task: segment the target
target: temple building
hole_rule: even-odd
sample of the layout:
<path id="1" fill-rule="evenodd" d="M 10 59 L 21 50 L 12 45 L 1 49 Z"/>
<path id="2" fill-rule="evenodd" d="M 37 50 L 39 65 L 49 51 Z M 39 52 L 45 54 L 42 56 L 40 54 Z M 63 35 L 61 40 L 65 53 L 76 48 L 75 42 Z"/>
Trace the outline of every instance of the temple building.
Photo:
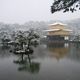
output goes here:
<path id="1" fill-rule="evenodd" d="M 55 24 L 50 24 L 49 27 L 49 29 L 44 31 L 48 32 L 47 33 L 47 38 L 51 40 L 58 41 L 65 41 L 63 40 L 68 41 L 69 40 L 71 32 L 73 31 L 71 30 L 66 28 L 67 26 L 67 24 L 57 23 L 53 23 Z"/>

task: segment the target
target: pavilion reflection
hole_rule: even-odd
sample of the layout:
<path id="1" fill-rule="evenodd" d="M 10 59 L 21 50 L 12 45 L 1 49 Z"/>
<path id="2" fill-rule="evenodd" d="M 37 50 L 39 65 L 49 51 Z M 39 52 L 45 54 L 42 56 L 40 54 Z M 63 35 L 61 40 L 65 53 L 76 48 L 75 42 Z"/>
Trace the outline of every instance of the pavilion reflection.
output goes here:
<path id="1" fill-rule="evenodd" d="M 69 43 L 49 43 L 48 42 L 47 47 L 51 54 L 50 53 L 51 57 L 54 57 L 58 60 L 62 58 L 66 57 L 66 56 L 70 49 L 69 48 Z"/>

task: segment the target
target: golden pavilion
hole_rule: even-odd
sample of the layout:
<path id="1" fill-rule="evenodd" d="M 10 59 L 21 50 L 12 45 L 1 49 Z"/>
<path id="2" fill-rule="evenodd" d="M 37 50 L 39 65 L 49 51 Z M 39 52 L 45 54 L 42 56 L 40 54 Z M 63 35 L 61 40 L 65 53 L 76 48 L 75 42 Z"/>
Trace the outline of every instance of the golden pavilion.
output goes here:
<path id="1" fill-rule="evenodd" d="M 49 29 L 44 31 L 48 32 L 47 33 L 47 37 L 51 40 L 56 40 L 54 41 L 59 40 L 59 41 L 62 40 L 60 41 L 65 40 L 69 40 L 70 35 L 72 31 L 73 30 L 71 30 L 65 27 L 67 27 L 67 24 L 59 23 L 53 23 L 55 24 L 50 24 L 49 27 Z"/>

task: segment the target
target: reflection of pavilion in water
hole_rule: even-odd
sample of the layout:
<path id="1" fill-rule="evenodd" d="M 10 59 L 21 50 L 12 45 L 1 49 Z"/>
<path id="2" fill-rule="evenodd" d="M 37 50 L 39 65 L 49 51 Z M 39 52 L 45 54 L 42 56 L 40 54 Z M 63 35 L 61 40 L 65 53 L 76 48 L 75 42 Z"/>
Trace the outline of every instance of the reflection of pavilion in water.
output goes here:
<path id="1" fill-rule="evenodd" d="M 77 43 L 48 43 L 47 46 L 48 49 L 51 54 L 50 53 L 51 57 L 55 57 L 56 59 L 60 59 L 66 57 L 67 59 L 71 59 L 76 61 L 80 61 L 80 43 L 76 44 Z"/>
<path id="2" fill-rule="evenodd" d="M 67 43 L 48 43 L 47 46 L 48 50 L 51 52 L 51 56 L 56 57 L 54 58 L 59 59 L 65 57 L 69 51 L 69 44 Z"/>

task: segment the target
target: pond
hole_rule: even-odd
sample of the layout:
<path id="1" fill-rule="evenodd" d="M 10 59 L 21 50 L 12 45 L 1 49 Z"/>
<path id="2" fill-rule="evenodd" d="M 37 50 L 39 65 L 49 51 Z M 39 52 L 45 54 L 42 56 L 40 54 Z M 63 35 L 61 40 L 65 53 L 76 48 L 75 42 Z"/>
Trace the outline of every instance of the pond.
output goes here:
<path id="1" fill-rule="evenodd" d="M 65 43 L 48 43 L 44 44 L 40 44 L 38 47 L 34 48 L 34 52 L 33 54 L 28 56 L 26 55 L 25 54 L 23 59 L 22 60 L 21 55 L 16 55 L 11 52 L 10 53 L 10 48 L 0 47 L 0 80 L 80 80 L 80 48 L 79 43 L 77 44 L 69 43 L 71 44 Z"/>

